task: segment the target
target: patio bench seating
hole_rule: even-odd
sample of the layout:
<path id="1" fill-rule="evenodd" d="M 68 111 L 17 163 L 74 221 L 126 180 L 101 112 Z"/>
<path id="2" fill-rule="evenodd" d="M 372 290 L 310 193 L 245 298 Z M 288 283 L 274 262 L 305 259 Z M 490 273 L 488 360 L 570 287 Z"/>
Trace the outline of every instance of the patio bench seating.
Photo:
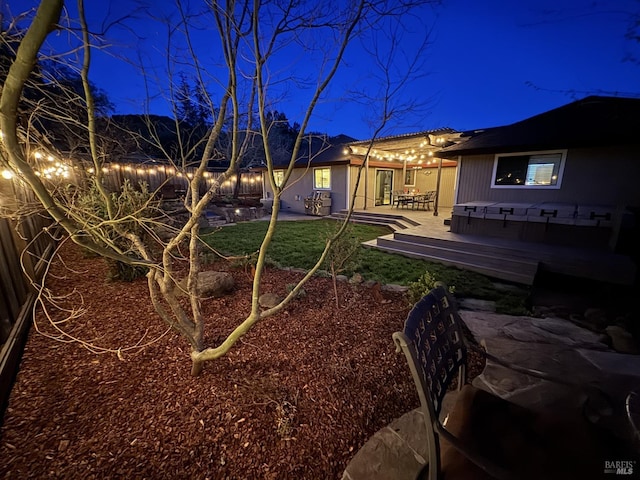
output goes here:
<path id="1" fill-rule="evenodd" d="M 418 394 L 424 418 L 429 456 L 419 478 L 439 479 L 504 478 L 600 478 L 609 443 L 580 413 L 572 416 L 564 412 L 534 412 L 467 384 L 467 361 L 469 348 L 481 353 L 491 361 L 523 373 L 576 388 L 588 394 L 586 398 L 600 402 L 600 414 L 607 414 L 611 404 L 602 392 L 561 379 L 556 379 L 542 372 L 508 364 L 467 341 L 463 329 L 463 324 L 452 299 L 443 283 L 437 285 L 413 307 L 405 322 L 404 331 L 392 334 L 397 349 L 405 354 Z M 440 420 L 445 396 L 457 379 L 458 392 L 455 404 L 445 421 Z"/>

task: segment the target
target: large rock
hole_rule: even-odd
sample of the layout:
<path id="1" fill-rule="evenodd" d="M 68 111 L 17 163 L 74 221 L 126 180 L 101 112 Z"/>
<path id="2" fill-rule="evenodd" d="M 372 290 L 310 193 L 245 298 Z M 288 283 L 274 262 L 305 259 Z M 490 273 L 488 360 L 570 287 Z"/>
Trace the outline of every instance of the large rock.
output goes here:
<path id="1" fill-rule="evenodd" d="M 235 285 L 233 277 L 228 272 L 207 271 L 198 273 L 198 286 L 197 293 L 199 297 L 210 298 L 216 298 L 232 291 Z M 187 287 L 187 278 L 183 278 L 179 283 L 180 291 L 185 294 Z"/>
<path id="2" fill-rule="evenodd" d="M 258 301 L 260 306 L 263 308 L 272 308 L 278 305 L 282 301 L 282 297 L 272 292 L 268 292 L 261 295 L 260 296 Z"/>
<path id="3" fill-rule="evenodd" d="M 619 353 L 634 354 L 640 353 L 637 345 L 632 335 L 622 327 L 617 325 L 613 325 L 606 328 L 606 332 L 611 339 L 613 348 Z"/>

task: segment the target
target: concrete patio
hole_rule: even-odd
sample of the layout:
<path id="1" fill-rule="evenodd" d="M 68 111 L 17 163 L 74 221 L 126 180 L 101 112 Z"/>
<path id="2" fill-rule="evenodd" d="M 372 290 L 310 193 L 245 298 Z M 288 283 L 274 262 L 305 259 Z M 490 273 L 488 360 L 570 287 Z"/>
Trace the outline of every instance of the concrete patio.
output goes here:
<path id="1" fill-rule="evenodd" d="M 616 410 L 614 415 L 600 418 L 596 423 L 632 444 L 634 437 L 624 410 L 624 400 L 630 389 L 640 387 L 640 355 L 627 355 L 614 352 L 601 342 L 598 335 L 562 319 L 507 316 L 488 312 L 460 311 L 461 316 L 477 340 L 483 340 L 488 352 L 514 363 L 585 383 L 592 382 L 614 398 Z M 355 455 L 344 471 L 343 480 L 394 480 L 414 479 L 427 460 L 428 455 L 422 413 L 417 409 L 407 413 L 376 433 Z M 489 362 L 483 373 L 473 381 L 474 386 L 484 389 L 512 402 L 537 411 L 553 408 L 579 409 L 578 398 L 570 394 L 568 388 L 522 375 Z M 638 460 L 618 458 L 613 460 Z M 451 396 L 449 406 L 455 400 Z M 448 410 L 446 403 L 443 410 Z"/>

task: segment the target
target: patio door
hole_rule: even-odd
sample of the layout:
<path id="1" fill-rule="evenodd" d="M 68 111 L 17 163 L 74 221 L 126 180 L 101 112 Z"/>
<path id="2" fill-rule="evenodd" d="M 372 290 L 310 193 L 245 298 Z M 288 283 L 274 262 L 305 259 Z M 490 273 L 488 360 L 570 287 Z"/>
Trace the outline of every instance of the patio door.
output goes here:
<path id="1" fill-rule="evenodd" d="M 384 205 L 390 205 L 392 200 L 391 195 L 392 197 L 393 170 L 380 169 L 376 170 L 375 195 L 375 206 Z"/>

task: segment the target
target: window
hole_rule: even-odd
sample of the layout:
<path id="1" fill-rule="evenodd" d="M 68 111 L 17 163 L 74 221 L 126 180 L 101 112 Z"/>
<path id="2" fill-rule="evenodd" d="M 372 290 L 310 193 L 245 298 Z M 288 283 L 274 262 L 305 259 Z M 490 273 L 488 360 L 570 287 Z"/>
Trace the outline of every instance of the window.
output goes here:
<path id="1" fill-rule="evenodd" d="M 285 170 L 276 170 L 273 172 L 274 176 L 274 180 L 277 187 L 281 187 L 283 183 L 284 171 Z"/>
<path id="2" fill-rule="evenodd" d="M 412 169 L 407 169 L 405 172 L 404 186 L 415 186 L 416 178 L 416 170 Z"/>
<path id="3" fill-rule="evenodd" d="M 314 172 L 314 189 L 325 189 L 327 190 L 331 188 L 331 171 L 329 167 L 322 168 L 315 168 L 313 174 Z"/>
<path id="4" fill-rule="evenodd" d="M 494 165 L 494 171 L 492 188 L 560 188 L 566 152 L 541 152 L 540 153 L 505 155 L 497 155 Z"/>

